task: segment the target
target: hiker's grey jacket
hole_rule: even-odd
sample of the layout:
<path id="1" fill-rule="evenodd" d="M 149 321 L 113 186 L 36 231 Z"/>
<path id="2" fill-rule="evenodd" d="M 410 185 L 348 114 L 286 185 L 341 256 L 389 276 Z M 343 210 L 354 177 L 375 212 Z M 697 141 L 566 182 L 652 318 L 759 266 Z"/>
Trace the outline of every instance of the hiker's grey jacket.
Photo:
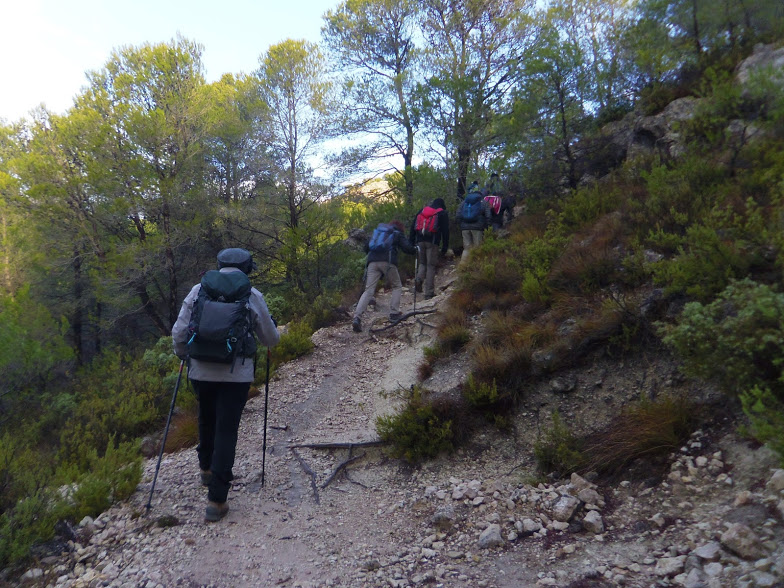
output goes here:
<path id="1" fill-rule="evenodd" d="M 232 365 L 191 359 L 188 366 L 188 377 L 193 380 L 219 382 L 254 382 L 254 358 L 237 357 L 232 371 Z M 272 320 L 262 294 L 256 289 L 252 287 L 249 301 L 254 330 L 261 346 L 269 347 L 279 343 L 280 336 L 276 327 Z M 186 296 L 172 331 L 172 335 L 175 354 L 181 358 L 186 358 L 187 352 L 188 328 L 194 304 L 197 300 L 201 285 L 197 283 Z M 220 272 L 242 271 L 237 268 L 231 267 L 220 268 Z"/>

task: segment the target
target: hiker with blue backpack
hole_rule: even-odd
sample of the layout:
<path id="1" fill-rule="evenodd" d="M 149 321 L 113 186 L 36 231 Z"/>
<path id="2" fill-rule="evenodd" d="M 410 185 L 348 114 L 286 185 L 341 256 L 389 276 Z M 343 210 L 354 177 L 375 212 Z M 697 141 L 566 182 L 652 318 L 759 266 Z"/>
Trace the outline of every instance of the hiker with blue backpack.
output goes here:
<path id="1" fill-rule="evenodd" d="M 355 332 L 362 332 L 361 318 L 371 300 L 374 296 L 377 284 L 382 277 L 386 278 L 387 284 L 392 290 L 390 300 L 390 310 L 389 319 L 393 322 L 401 319 L 400 302 L 402 294 L 402 285 L 397 266 L 398 262 L 398 248 L 409 254 L 416 254 L 416 248 L 404 237 L 405 227 L 399 220 L 394 220 L 389 223 L 380 223 L 374 231 L 366 248 L 368 252 L 367 258 L 366 271 L 365 289 L 358 302 L 353 316 L 352 327 Z"/>
<path id="2" fill-rule="evenodd" d="M 484 199 L 482 192 L 478 191 L 474 191 L 468 193 L 458 207 L 456 214 L 456 219 L 461 229 L 463 242 L 463 251 L 461 257 L 461 264 L 468 258 L 470 250 L 482 243 L 483 233 L 489 222 L 490 218 L 490 211 Z"/>
<path id="3" fill-rule="evenodd" d="M 434 284 L 439 248 L 442 256 L 446 255 L 449 245 L 449 219 L 444 200 L 436 197 L 431 204 L 425 206 L 415 217 L 411 227 L 409 240 L 417 246 L 417 274 L 415 278 L 415 290 L 421 293 L 424 285 L 425 299 L 431 299 L 435 296 Z"/>
<path id="4" fill-rule="evenodd" d="M 207 486 L 207 503 L 204 521 L 216 522 L 228 513 L 227 495 L 231 485 L 240 420 L 254 376 L 257 341 L 268 348 L 278 343 L 280 336 L 261 293 L 250 285 L 248 275 L 255 267 L 251 254 L 243 248 L 229 248 L 218 252 L 218 269 L 206 272 L 199 284 L 194 285 L 186 297 L 172 330 L 174 353 L 188 364 L 188 375 L 198 400 L 198 421 L 199 443 L 197 450 L 202 485 Z"/>

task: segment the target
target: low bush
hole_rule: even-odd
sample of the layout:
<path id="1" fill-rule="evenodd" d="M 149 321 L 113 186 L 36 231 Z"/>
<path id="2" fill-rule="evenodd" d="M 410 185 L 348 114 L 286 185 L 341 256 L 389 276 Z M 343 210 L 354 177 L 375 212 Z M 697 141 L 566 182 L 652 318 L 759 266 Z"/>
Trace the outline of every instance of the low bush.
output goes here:
<path id="1" fill-rule="evenodd" d="M 421 389 L 414 387 L 403 409 L 395 415 L 378 417 L 376 427 L 381 439 L 391 445 L 391 454 L 395 457 L 402 458 L 411 463 L 417 463 L 436 456 L 441 452 L 450 451 L 454 448 L 456 429 L 452 412 L 456 408 L 444 403 L 435 403 L 425 398 Z"/>
<path id="2" fill-rule="evenodd" d="M 727 392 L 734 395 L 756 388 L 768 389 L 779 399 L 784 399 L 784 294 L 775 291 L 772 287 L 747 279 L 731 282 L 716 300 L 707 305 L 697 302 L 688 303 L 675 324 L 659 324 L 664 342 L 674 348 L 684 363 L 684 369 L 688 374 L 717 382 Z"/>
<path id="3" fill-rule="evenodd" d="M 563 422 L 558 411 L 553 411 L 552 416 L 552 424 L 542 437 L 534 443 L 534 453 L 538 470 L 545 474 L 554 473 L 559 476 L 564 476 L 580 470 L 585 461 L 580 441 Z"/>
<path id="4" fill-rule="evenodd" d="M 754 387 L 740 395 L 743 410 L 750 422 L 749 433 L 760 442 L 766 444 L 779 455 L 780 464 L 784 467 L 784 402 L 766 388 Z"/>

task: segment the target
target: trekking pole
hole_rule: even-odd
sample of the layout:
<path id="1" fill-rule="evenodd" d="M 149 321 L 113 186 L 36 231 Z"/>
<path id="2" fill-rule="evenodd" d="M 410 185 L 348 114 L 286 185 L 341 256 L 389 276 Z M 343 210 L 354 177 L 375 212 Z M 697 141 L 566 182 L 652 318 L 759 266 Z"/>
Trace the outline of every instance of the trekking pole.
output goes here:
<path id="1" fill-rule="evenodd" d="M 162 458 L 173 412 L 184 366 L 186 360 L 182 359 L 180 365 L 178 375 L 172 398 L 164 433 L 160 448 L 159 455 L 156 467 L 153 481 L 146 507 L 148 512 L 151 507 L 151 502 L 160 467 Z"/>
<path id="2" fill-rule="evenodd" d="M 268 401 L 270 366 L 270 360 L 271 352 L 269 346 L 267 349 L 266 376 L 265 383 L 265 394 L 264 417 L 263 447 L 262 460 L 261 487 L 264 487 L 265 473 L 265 462 L 266 452 L 267 430 Z"/>
<path id="3" fill-rule="evenodd" d="M 418 245 L 416 246 L 415 267 L 415 274 L 414 291 L 413 306 L 413 310 L 416 311 L 416 304 L 417 284 L 416 280 L 418 279 L 418 269 L 419 255 L 420 249 Z"/>

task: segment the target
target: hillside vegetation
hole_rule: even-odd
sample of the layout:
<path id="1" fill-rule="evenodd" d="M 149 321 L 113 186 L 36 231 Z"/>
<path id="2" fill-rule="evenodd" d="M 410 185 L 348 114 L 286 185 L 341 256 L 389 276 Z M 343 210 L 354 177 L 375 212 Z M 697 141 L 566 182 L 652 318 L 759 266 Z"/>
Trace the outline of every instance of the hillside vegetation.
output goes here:
<path id="1" fill-rule="evenodd" d="M 186 39 L 115 50 L 63 115 L 41 109 L 0 129 L 0 567 L 25 562 L 36 545 L 53 537 L 57 523 L 96 514 L 133 491 L 141 474 L 142 438 L 148 455 L 157 453 L 149 435 L 162 429 L 179 363 L 171 351 L 170 330 L 185 295 L 222 247 L 243 246 L 253 253 L 260 270 L 252 277 L 279 323 L 288 323 L 288 333 L 273 353 L 273 367 L 310 350 L 313 331 L 344 317 L 340 308 L 355 300 L 365 258 L 344 243 L 351 229 L 397 218 L 407 221 L 433 197 L 445 197 L 452 213 L 470 181 L 500 172 L 521 213 L 502 233 L 490 234 L 461 271 L 460 284 L 443 310 L 438 339 L 420 368 L 423 381 L 441 358 L 461 350 L 473 360 L 459 399 L 435 402 L 423 388 L 413 390 L 410 408 L 378 425 L 400 456 L 414 460 L 457 445 L 478 416 L 506 428 L 508 411 L 525 403 L 528 382 L 580 360 L 599 345 L 618 355 L 661 343 L 678 355 L 689 375 L 714 380 L 747 417 L 749 435 L 784 450 L 783 298 L 784 98 L 781 73 L 782 3 L 727 1 L 719 12 L 713 3 L 653 0 L 527 3 L 522 0 L 483 0 L 476 2 L 346 0 L 324 15 L 323 44 L 284 40 L 260 56 L 258 71 L 205 83 L 199 43 Z M 691 431 L 688 398 L 655 398 L 630 409 L 628 430 L 606 431 L 604 439 L 578 440 L 556 416 L 554 433 L 536 449 L 543 471 L 619 468 L 636 452 L 672 446 Z M 181 394 L 170 449 L 194 443 L 194 396 Z M 459 231 L 454 226 L 452 248 L 459 254 Z"/>

